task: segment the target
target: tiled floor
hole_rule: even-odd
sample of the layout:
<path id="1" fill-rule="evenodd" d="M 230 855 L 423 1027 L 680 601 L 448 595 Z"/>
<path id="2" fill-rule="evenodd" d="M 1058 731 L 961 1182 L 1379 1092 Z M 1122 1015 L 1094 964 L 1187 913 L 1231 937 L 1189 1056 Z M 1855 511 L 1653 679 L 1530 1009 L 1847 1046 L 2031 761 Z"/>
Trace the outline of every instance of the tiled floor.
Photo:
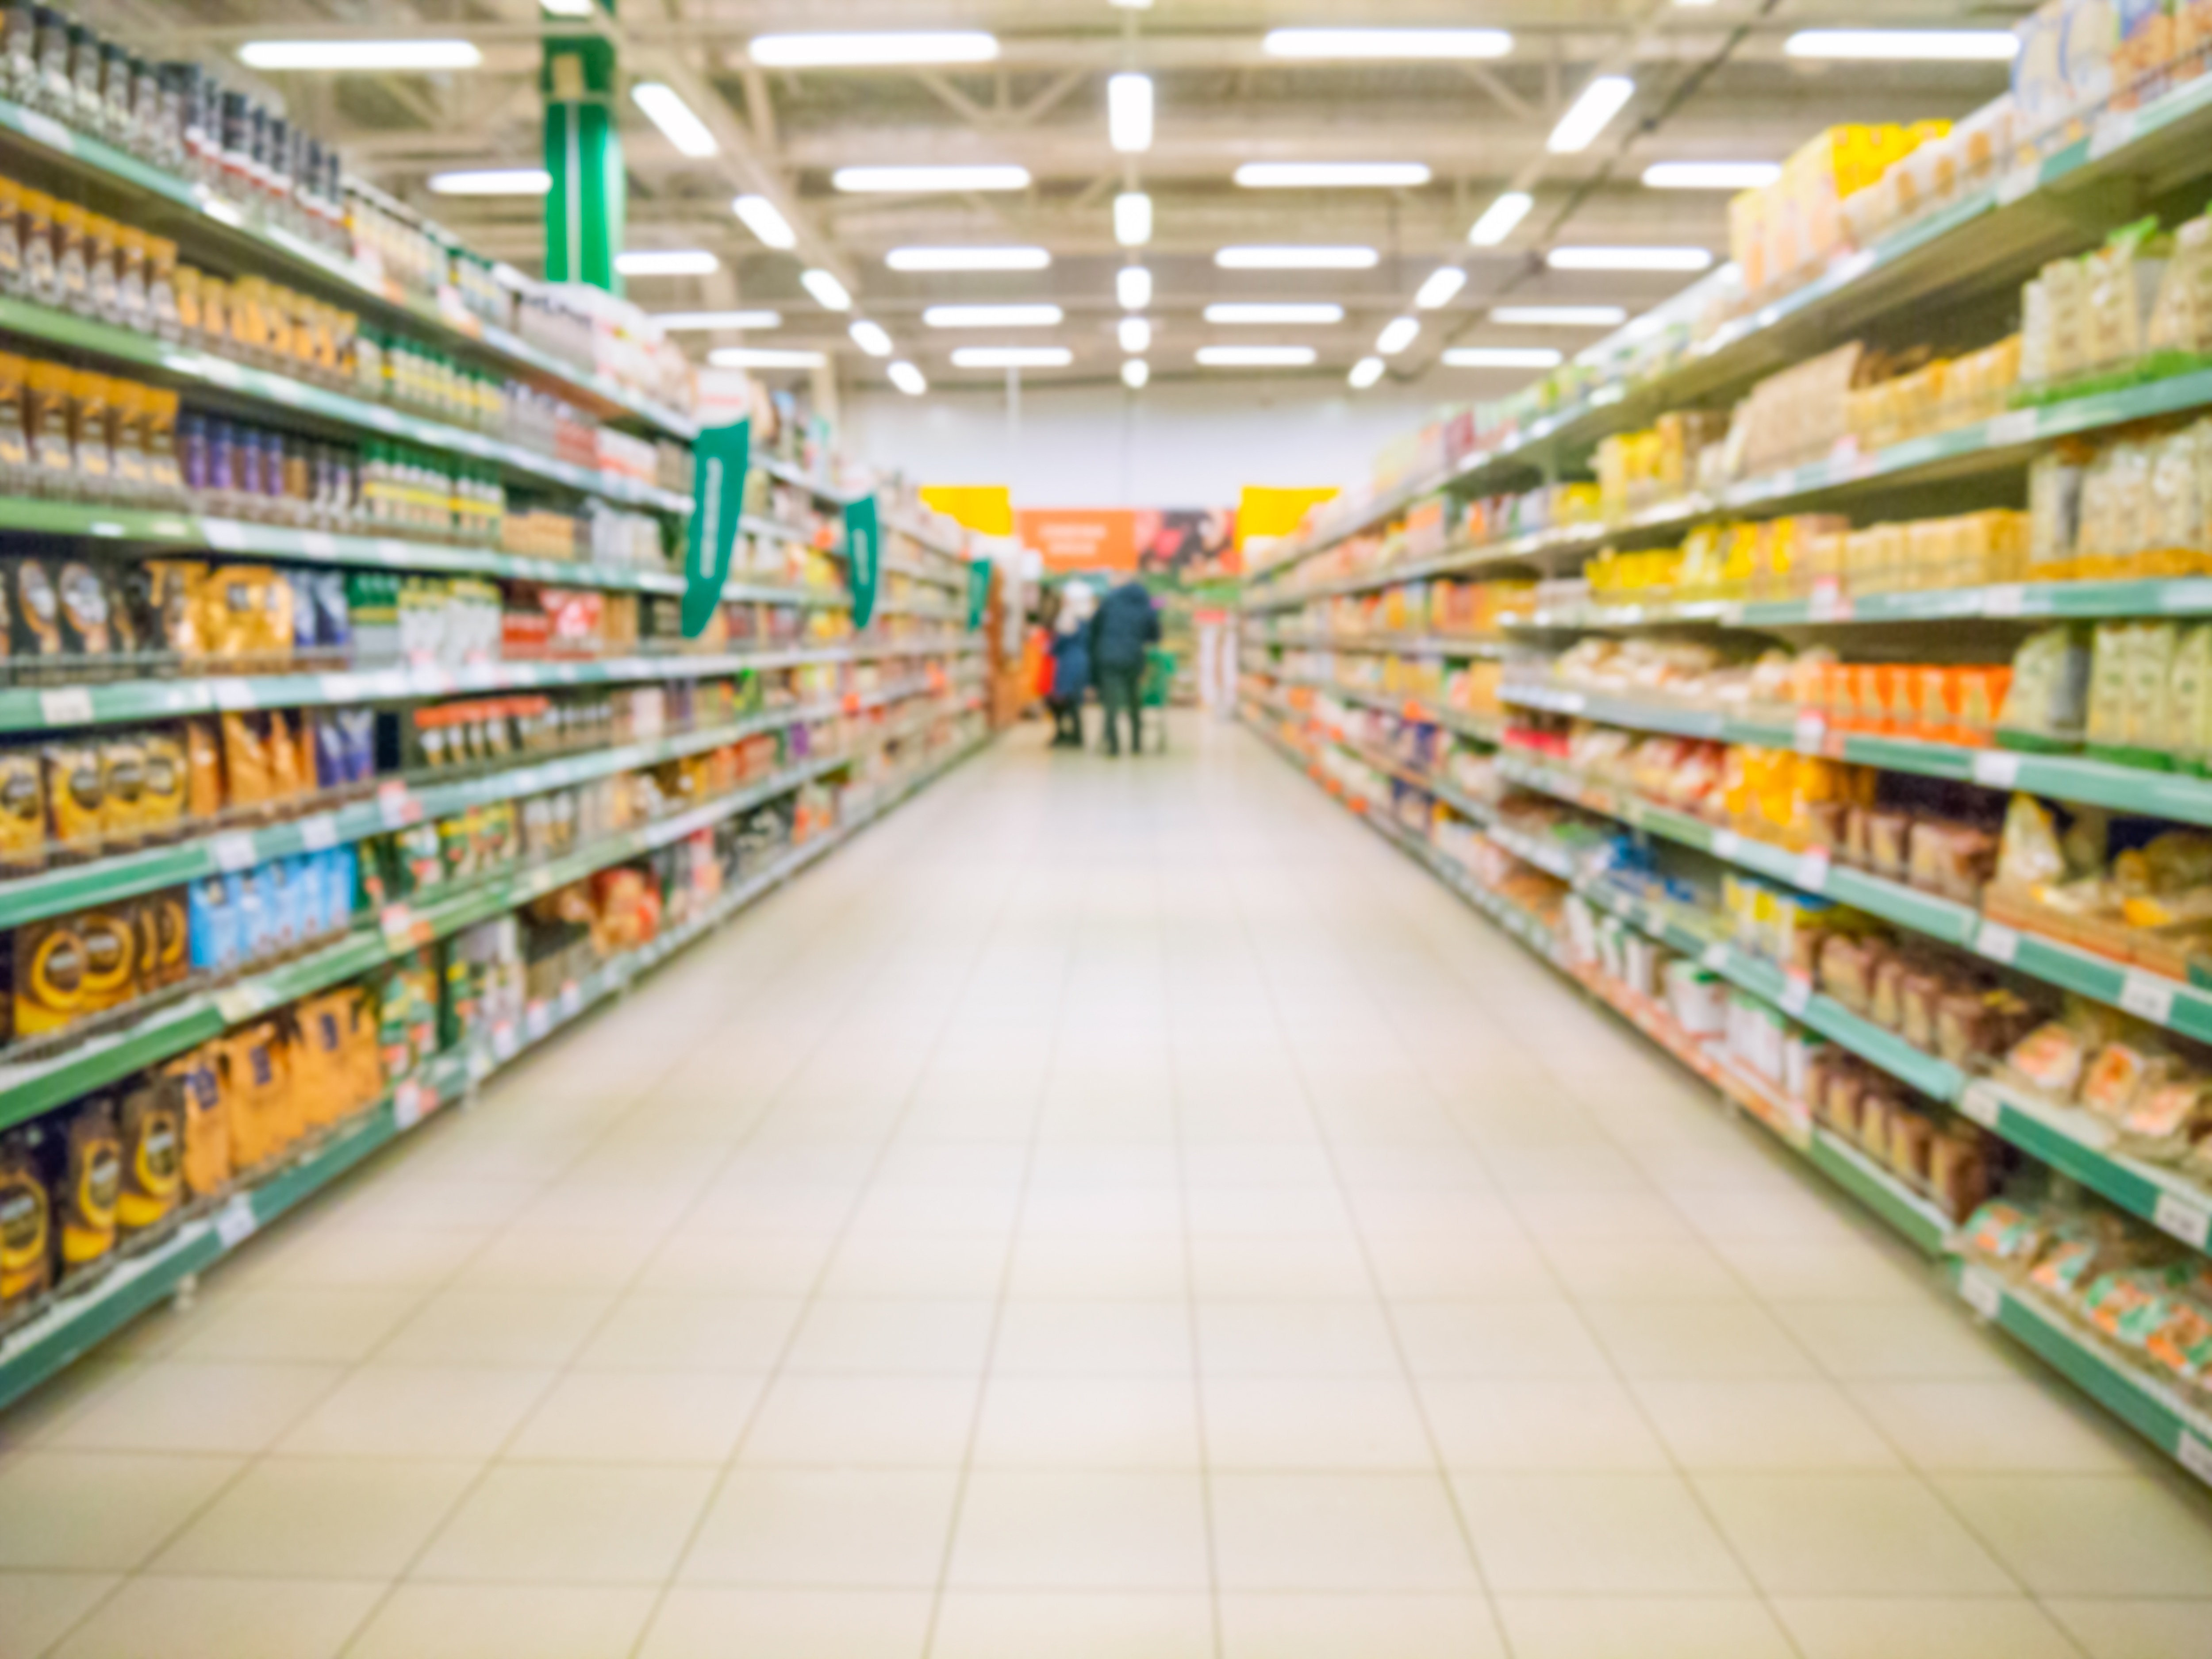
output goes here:
<path id="1" fill-rule="evenodd" d="M 240 1253 L 185 1310 L 160 1313 L 0 1424 L 0 1655 L 92 1659 L 2185 1659 L 2212 1655 L 2212 1504 L 2058 1384 L 1969 1326 L 1907 1253 L 1243 735 L 1189 726 L 1166 761 L 1050 756 L 1020 732 L 489 1091 Z"/>

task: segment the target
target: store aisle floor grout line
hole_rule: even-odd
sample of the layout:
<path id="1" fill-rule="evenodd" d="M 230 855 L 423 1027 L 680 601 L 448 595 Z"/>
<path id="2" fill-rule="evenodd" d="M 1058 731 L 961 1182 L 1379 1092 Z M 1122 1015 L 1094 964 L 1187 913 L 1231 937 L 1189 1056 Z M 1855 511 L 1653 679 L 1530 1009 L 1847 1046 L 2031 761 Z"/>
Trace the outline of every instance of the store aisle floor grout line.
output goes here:
<path id="1" fill-rule="evenodd" d="M 1223 1659 L 1370 1653 L 1564 1659 L 1621 1650 L 1753 1659 L 1873 1652 L 2136 1659 L 2212 1616 L 2212 1516 L 2170 1467 L 1990 1336 L 1753 1127 L 1725 1121 L 1692 1079 L 1338 811 L 1246 732 L 1181 725 L 1164 759 L 1045 754 L 1022 732 L 750 913 L 215 1271 L 193 1310 L 157 1316 L 0 1423 L 0 1632 L 52 1659 L 191 1648 L 346 1659 L 562 1653 L 652 1659 L 738 1652 L 954 1659 L 1047 1652 Z M 10 1526 L 34 1495 L 49 1524 Z"/>

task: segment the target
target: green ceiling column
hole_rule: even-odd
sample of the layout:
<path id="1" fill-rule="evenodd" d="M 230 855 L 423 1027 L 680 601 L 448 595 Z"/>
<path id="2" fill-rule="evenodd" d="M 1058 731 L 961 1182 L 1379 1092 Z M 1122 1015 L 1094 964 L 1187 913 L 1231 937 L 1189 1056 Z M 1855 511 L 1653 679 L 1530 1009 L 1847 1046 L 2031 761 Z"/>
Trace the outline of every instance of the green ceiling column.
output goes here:
<path id="1" fill-rule="evenodd" d="M 600 36 L 549 36 L 544 42 L 541 88 L 544 100 L 544 164 L 552 183 L 545 199 L 545 277 L 550 282 L 583 282 L 618 295 L 623 286 L 614 262 L 623 246 L 626 184 L 621 144 L 614 118 L 617 63 L 613 44 Z"/>

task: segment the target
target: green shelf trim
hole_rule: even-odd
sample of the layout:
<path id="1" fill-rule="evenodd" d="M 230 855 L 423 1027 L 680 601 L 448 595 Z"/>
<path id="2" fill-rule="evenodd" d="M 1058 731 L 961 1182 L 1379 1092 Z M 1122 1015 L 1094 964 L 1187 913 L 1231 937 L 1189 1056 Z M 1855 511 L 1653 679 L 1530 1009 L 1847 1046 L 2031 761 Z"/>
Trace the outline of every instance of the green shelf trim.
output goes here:
<path id="1" fill-rule="evenodd" d="M 512 800 L 705 751 L 764 732 L 896 703 L 930 692 L 926 680 L 915 679 L 852 700 L 836 696 L 792 708 L 766 710 L 729 724 L 528 764 L 450 783 L 390 781 L 370 799 L 264 827 L 226 831 L 0 882 L 0 928 L 158 890 L 200 878 L 381 834 L 398 824 L 441 817 L 492 802 Z"/>
<path id="2" fill-rule="evenodd" d="M 1502 656 L 1510 648 L 1504 641 L 1431 635 L 1333 635 L 1273 630 L 1259 635 L 1257 642 L 1264 646 L 1293 648 L 1311 648 L 1360 654 L 1431 655 L 1449 659 Z"/>
<path id="3" fill-rule="evenodd" d="M 288 414 L 306 415 L 357 431 L 398 438 L 428 448 L 495 463 L 514 472 L 621 502 L 675 514 L 689 514 L 690 498 L 618 475 L 571 465 L 483 434 L 371 402 L 289 376 L 163 341 L 153 336 L 20 299 L 0 297 L 0 331 L 64 349 L 92 355 L 168 379 L 204 386 L 268 405 L 262 418 L 281 425 Z"/>
<path id="4" fill-rule="evenodd" d="M 390 906 L 380 918 L 328 945 L 214 991 L 190 994 L 117 1032 L 94 1038 L 42 1062 L 0 1067 L 0 1128 L 9 1127 L 185 1051 L 231 1028 L 375 968 L 425 944 L 495 916 L 601 869 L 650 851 L 714 819 L 738 813 L 853 763 L 853 753 L 815 758 L 678 817 L 605 839 L 564 859 L 490 878 L 459 892 L 441 894 L 417 910 L 408 905 Z"/>
<path id="5" fill-rule="evenodd" d="M 2118 1150 L 2112 1127 L 2083 1108 L 2051 1105 L 1998 1079 L 1978 1079 L 1970 1085 L 1960 1101 L 1960 1112 L 1996 1135 L 2196 1250 L 2212 1254 L 2212 1189 Z"/>
<path id="6" fill-rule="evenodd" d="M 603 967 L 568 988 L 554 1001 L 532 1006 L 524 1032 L 434 1056 L 418 1078 L 409 1079 L 289 1164 L 231 1196 L 210 1212 L 184 1220 L 167 1237 L 142 1253 L 127 1255 L 82 1293 L 63 1296 L 32 1320 L 0 1340 L 0 1408 L 3 1408 L 60 1371 L 301 1202 L 518 1057 L 798 874 L 975 751 L 979 739 L 900 783 L 884 798 L 846 823 L 818 835 L 720 896 L 707 915 Z"/>
<path id="7" fill-rule="evenodd" d="M 2212 578 L 2154 579 L 2039 582 L 1781 600 L 1705 600 L 1633 605 L 1584 605 L 1539 611 L 1526 622 L 1509 622 L 1508 626 L 1533 630 L 1607 629 L 1698 622 L 1731 627 L 1840 626 L 1980 619 L 2006 621 L 2212 614 Z"/>
<path id="8" fill-rule="evenodd" d="M 2045 1310 L 1994 1271 L 1972 1261 L 1960 1260 L 1952 1266 L 1953 1282 L 1960 1297 L 1980 1318 L 2014 1339 L 2200 1480 L 2212 1485 L 2212 1422 L 2185 1404 L 2174 1391 L 2108 1352 L 2097 1337 Z"/>
<path id="9" fill-rule="evenodd" d="M 70 159 L 79 167 L 197 216 L 217 234 L 250 245 L 261 259 L 284 265 L 283 276 L 334 287 L 351 302 L 368 301 L 427 335 L 426 343 L 456 349 L 552 384 L 577 401 L 603 404 L 602 412 L 633 418 L 687 442 L 698 430 L 690 417 L 539 349 L 508 331 L 485 324 L 456 303 L 450 310 L 428 299 L 384 284 L 353 260 L 275 226 L 265 226 L 240 204 L 143 162 L 128 152 L 10 101 L 0 100 L 0 133 Z"/>
<path id="10" fill-rule="evenodd" d="M 840 489 L 816 477 L 798 465 L 769 453 L 757 453 L 750 457 L 750 465 L 782 483 L 805 489 L 820 501 L 840 506 L 861 498 L 871 492 L 865 489 L 847 490 Z"/>
<path id="11" fill-rule="evenodd" d="M 1823 1126 L 1815 1124 L 1803 1152 L 1811 1163 L 1931 1260 L 1943 1255 L 1948 1249 L 1954 1232 L 1949 1218 L 1863 1152 Z"/>

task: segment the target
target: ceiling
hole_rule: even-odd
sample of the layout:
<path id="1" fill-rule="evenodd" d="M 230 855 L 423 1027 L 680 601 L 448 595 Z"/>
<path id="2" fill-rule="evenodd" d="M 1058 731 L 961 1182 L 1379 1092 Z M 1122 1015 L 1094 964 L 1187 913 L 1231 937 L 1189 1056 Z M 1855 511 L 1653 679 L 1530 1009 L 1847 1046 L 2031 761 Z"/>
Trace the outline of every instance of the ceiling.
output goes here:
<path id="1" fill-rule="evenodd" d="M 1115 271 L 1138 258 L 1154 273 L 1150 362 L 1155 378 L 1227 373 L 1195 368 L 1195 350 L 1216 343 L 1310 344 L 1336 383 L 1439 264 L 1462 264 L 1469 280 L 1389 369 L 1440 400 L 1503 395 L 1529 373 L 1449 368 L 1437 360 L 1445 345 L 1585 345 L 1601 330 L 1505 327 L 1486 315 L 1496 302 L 1649 305 L 1682 286 L 1683 276 L 1551 272 L 1540 257 L 1552 245 L 1662 243 L 1726 251 L 1726 193 L 1648 189 L 1639 175 L 1657 161 L 1777 161 L 1830 124 L 1960 116 L 2005 88 L 2002 64 L 1809 64 L 1784 56 L 1784 37 L 1807 26 L 2007 27 L 2026 7 L 1960 0 L 1716 0 L 1702 6 L 1653 0 L 1167 0 L 1130 10 L 1101 0 L 621 0 L 620 18 L 592 24 L 616 38 L 625 74 L 675 86 L 716 136 L 714 157 L 682 155 L 625 97 L 618 101 L 630 186 L 629 246 L 711 249 L 721 268 L 707 277 L 634 277 L 630 295 L 650 310 L 773 307 L 783 326 L 741 343 L 831 350 L 845 386 L 883 385 L 884 371 L 799 284 L 804 265 L 830 268 L 933 384 L 1001 378 L 951 366 L 954 346 L 1042 343 L 1070 348 L 1075 360 L 1050 380 L 1109 379 L 1120 371 Z M 538 36 L 539 0 L 110 0 L 100 18 L 251 82 L 234 52 L 255 38 L 465 37 L 483 53 L 479 70 L 441 75 L 283 74 L 261 80 L 367 177 L 447 224 L 471 245 L 535 273 L 543 240 L 537 198 L 434 197 L 426 180 L 447 168 L 532 165 L 539 157 Z M 996 64 L 945 69 L 766 69 L 749 61 L 757 33 L 865 30 L 987 29 L 1000 40 Z M 1271 27 L 1501 27 L 1514 38 L 1507 56 L 1462 62 L 1282 62 L 1261 51 Z M 830 181 L 841 166 L 1018 162 L 1032 179 L 1019 191 L 925 196 L 844 195 Z M 1432 178 L 1418 189 L 1253 190 L 1232 182 L 1248 161 L 1420 161 Z M 1048 249 L 1050 269 L 1014 273 L 898 274 L 884 263 L 892 247 L 1012 244 Z M 1217 248 L 1245 243 L 1360 244 L 1379 251 L 1371 270 L 1236 272 L 1214 266 Z M 1547 155 L 1545 137 L 1587 80 L 1605 71 L 1633 78 L 1633 99 L 1582 154 Z M 1151 149 L 1125 157 L 1109 144 L 1105 82 L 1127 68 L 1151 74 L 1158 114 Z M 1049 301 L 1066 313 L 1055 328 L 951 331 L 924 326 L 925 305 Z M 1322 299 L 1346 307 L 1340 325 L 1292 328 L 1210 325 L 1208 302 Z M 799 231 L 796 253 L 766 248 L 730 212 L 738 191 L 769 195 Z M 1471 247 L 1467 233 L 1487 203 L 1510 186 L 1533 192 L 1536 206 L 1501 246 Z M 1154 200 L 1153 240 L 1133 255 L 1114 240 L 1112 198 L 1133 185 Z M 696 332 L 683 337 L 698 353 L 741 337 Z"/>

